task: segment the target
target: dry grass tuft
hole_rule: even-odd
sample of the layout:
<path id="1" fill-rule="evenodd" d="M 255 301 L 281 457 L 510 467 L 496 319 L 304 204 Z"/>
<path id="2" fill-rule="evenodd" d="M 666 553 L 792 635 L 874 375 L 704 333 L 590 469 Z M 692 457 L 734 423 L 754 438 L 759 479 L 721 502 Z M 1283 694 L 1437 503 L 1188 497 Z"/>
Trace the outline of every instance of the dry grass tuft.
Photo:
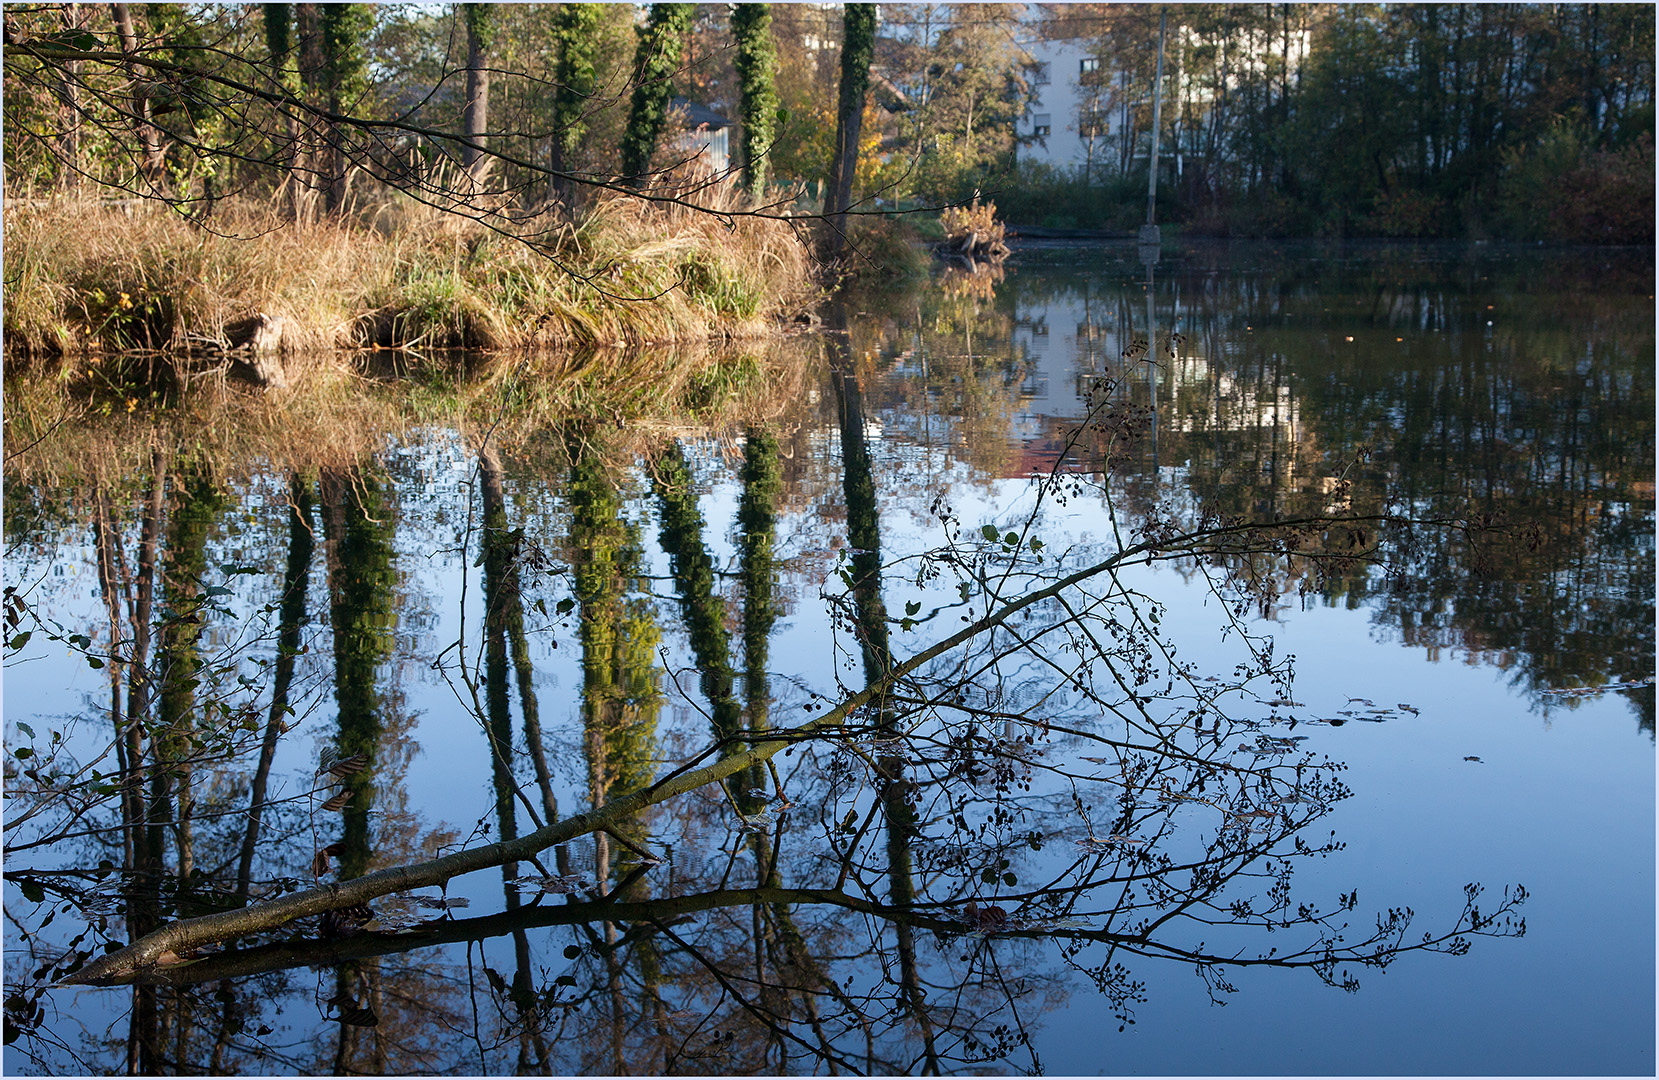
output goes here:
<path id="1" fill-rule="evenodd" d="M 360 347 L 503 349 L 742 338 L 771 332 L 817 299 L 807 252 L 787 223 L 706 213 L 619 197 L 597 202 L 576 222 L 550 229 L 535 247 L 400 197 L 353 220 L 307 226 L 284 223 L 259 206 L 224 204 L 204 227 L 147 205 L 127 213 L 92 202 L 53 201 L 8 207 L 5 220 L 7 262 L 5 334 L 13 360 L 60 359 L 72 370 L 89 356 L 147 349 L 171 356 L 200 351 L 204 343 L 224 339 L 226 325 L 260 312 L 284 320 L 283 352 Z M 708 201 L 720 210 L 738 196 L 716 188 Z"/>

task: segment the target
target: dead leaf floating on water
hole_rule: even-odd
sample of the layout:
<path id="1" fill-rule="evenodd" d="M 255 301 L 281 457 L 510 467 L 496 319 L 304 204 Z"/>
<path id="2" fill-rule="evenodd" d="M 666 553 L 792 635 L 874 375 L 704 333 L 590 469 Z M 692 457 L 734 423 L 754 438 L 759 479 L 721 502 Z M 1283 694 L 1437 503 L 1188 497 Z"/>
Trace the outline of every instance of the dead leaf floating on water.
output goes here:
<path id="1" fill-rule="evenodd" d="M 413 899 L 417 905 L 428 909 L 443 910 L 468 907 L 470 903 L 469 899 L 464 897 L 458 897 L 415 895 Z"/>
<path id="2" fill-rule="evenodd" d="M 1091 928 L 1095 922 L 1091 919 L 1079 916 L 1067 916 L 1031 924 L 1031 928 L 1045 930 L 1084 929 Z"/>
<path id="3" fill-rule="evenodd" d="M 330 857 L 339 854 L 342 849 L 342 845 L 338 843 L 333 843 L 317 851 L 314 856 L 312 866 L 312 877 L 320 877 L 330 869 Z"/>
<path id="4" fill-rule="evenodd" d="M 357 1001 L 348 994 L 340 993 L 327 1000 L 326 1004 L 340 1008 L 340 1014 L 332 1019 L 344 1025 L 363 1027 L 378 1027 L 378 1016 L 370 1009 L 358 1006 Z"/>
<path id="5" fill-rule="evenodd" d="M 351 937 L 363 932 L 368 924 L 375 919 L 376 912 L 366 905 L 349 905 L 344 907 L 324 912 L 321 918 L 321 932 L 325 938 Z"/>
<path id="6" fill-rule="evenodd" d="M 367 754 L 358 754 L 347 758 L 334 761 L 322 770 L 342 779 L 362 772 L 366 769 L 368 762 Z"/>
<path id="7" fill-rule="evenodd" d="M 567 895 L 582 889 L 586 889 L 591 886 L 583 874 L 571 874 L 562 876 L 555 875 L 543 876 L 532 875 L 515 879 L 508 883 L 521 889 L 534 886 L 544 893 L 559 895 Z"/>
<path id="8" fill-rule="evenodd" d="M 1591 696 L 1608 691 L 1643 688 L 1654 684 L 1654 676 L 1633 681 L 1604 684 L 1600 686 L 1541 690 L 1540 694 L 1548 696 L 1573 697 Z"/>
<path id="9" fill-rule="evenodd" d="M 758 813 L 747 818 L 742 819 L 739 825 L 739 832 L 747 834 L 768 832 L 774 823 L 774 818 L 769 810 L 763 810 Z"/>
<path id="10" fill-rule="evenodd" d="M 329 746 L 323 748 L 319 755 L 319 764 L 315 775 L 331 774 L 343 778 L 361 772 L 367 767 L 368 759 L 365 754 L 357 754 L 342 758 L 337 747 Z"/>
<path id="11" fill-rule="evenodd" d="M 998 905 L 988 905 L 981 909 L 975 900 L 969 900 L 962 910 L 962 921 L 972 929 L 981 933 L 992 933 L 1008 929 L 1010 921 L 1007 910 Z"/>

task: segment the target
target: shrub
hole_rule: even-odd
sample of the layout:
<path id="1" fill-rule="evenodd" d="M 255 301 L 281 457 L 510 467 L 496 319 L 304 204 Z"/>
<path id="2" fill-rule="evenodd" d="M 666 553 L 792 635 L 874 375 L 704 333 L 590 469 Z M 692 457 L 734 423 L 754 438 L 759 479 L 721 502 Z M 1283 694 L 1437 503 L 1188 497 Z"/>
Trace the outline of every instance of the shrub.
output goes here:
<path id="1" fill-rule="evenodd" d="M 1443 235 L 1449 206 L 1447 199 L 1434 194 L 1402 188 L 1397 188 L 1378 197 L 1371 212 L 1357 222 L 1359 230 L 1371 235 L 1392 238 L 1413 238 Z"/>
<path id="2" fill-rule="evenodd" d="M 1574 128 L 1565 123 L 1557 125 L 1535 146 L 1510 151 L 1504 159 L 1504 173 L 1498 188 L 1498 214 L 1504 233 L 1516 238 L 1582 243 L 1650 244 L 1655 238 L 1653 190 L 1655 161 L 1652 133 L 1643 132 L 1622 149 L 1590 150 Z"/>
<path id="3" fill-rule="evenodd" d="M 1562 178 L 1557 202 L 1549 219 L 1553 239 L 1585 243 L 1618 244 L 1648 244 L 1655 240 L 1655 213 L 1654 202 L 1655 164 L 1653 135 L 1644 131 L 1633 145 L 1617 151 L 1601 151 L 1593 154 Z"/>

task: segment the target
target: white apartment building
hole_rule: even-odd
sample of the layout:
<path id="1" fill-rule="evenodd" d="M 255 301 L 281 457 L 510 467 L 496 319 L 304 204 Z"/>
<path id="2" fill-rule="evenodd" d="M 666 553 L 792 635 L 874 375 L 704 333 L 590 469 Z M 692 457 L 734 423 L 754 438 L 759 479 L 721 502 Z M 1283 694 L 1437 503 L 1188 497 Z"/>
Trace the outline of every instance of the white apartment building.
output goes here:
<path id="1" fill-rule="evenodd" d="M 1057 41 L 1033 40 L 1022 43 L 1032 61 L 1033 98 L 1027 113 L 1016 125 L 1016 134 L 1033 141 L 1022 143 L 1017 154 L 1022 161 L 1036 161 L 1064 170 L 1091 169 L 1105 162 L 1123 127 L 1122 109 L 1112 107 L 1109 88 L 1100 84 L 1097 61 L 1090 41 L 1061 40 Z"/>
<path id="2" fill-rule="evenodd" d="M 1020 43 L 1033 67 L 1034 96 L 1026 114 L 1016 123 L 1016 132 L 1023 140 L 1018 152 L 1019 160 L 1040 162 L 1068 172 L 1099 168 L 1115 172 L 1123 163 L 1123 133 L 1130 128 L 1130 110 L 1148 106 L 1148 86 L 1127 87 L 1118 72 L 1101 69 L 1094 37 L 1045 40 L 1034 34 Z M 1182 47 L 1197 44 L 1189 29 L 1171 24 L 1165 48 L 1166 70 L 1161 159 L 1176 178 L 1182 174 L 1185 155 L 1197 149 L 1192 143 L 1199 133 L 1182 128 L 1183 104 L 1202 112 L 1214 95 L 1213 88 L 1201 87 L 1181 65 Z M 1263 43 L 1253 54 L 1247 41 L 1232 42 L 1234 62 L 1255 75 L 1265 70 L 1273 46 Z M 1292 36 L 1291 44 L 1278 46 L 1293 73 L 1299 71 L 1311 48 L 1312 33 L 1304 30 Z M 1144 164 L 1150 148 L 1144 110 L 1141 123 L 1129 132 L 1136 144 L 1129 149 L 1129 161 Z M 1031 28 L 1044 15 L 1036 5 L 1027 5 L 1025 22 Z M 1237 74 L 1229 78 L 1229 88 L 1237 85 Z M 1148 50 L 1156 49 L 1156 40 L 1146 43 Z"/>

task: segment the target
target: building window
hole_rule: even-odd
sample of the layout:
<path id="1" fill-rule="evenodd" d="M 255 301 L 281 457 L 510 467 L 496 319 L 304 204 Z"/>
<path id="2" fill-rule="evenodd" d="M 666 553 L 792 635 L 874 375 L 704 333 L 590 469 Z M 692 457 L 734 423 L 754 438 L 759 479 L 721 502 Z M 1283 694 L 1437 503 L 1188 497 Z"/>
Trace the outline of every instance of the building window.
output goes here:
<path id="1" fill-rule="evenodd" d="M 1051 83 L 1051 72 L 1052 66 L 1051 62 L 1039 62 L 1034 65 L 1032 83 L 1036 86 L 1043 86 Z"/>
<path id="2" fill-rule="evenodd" d="M 1080 58 L 1080 74 L 1088 74 L 1098 71 L 1099 62 L 1097 58 L 1091 57 Z"/>
<path id="3" fill-rule="evenodd" d="M 1052 119 L 1051 114 L 1034 114 L 1033 119 L 1033 137 L 1038 138 L 1046 138 L 1051 134 Z"/>
<path id="4" fill-rule="evenodd" d="M 1078 131 L 1080 138 L 1086 140 L 1105 137 L 1108 133 L 1109 123 L 1109 118 L 1106 110 L 1091 110 L 1085 109 L 1080 111 L 1078 122 Z"/>

